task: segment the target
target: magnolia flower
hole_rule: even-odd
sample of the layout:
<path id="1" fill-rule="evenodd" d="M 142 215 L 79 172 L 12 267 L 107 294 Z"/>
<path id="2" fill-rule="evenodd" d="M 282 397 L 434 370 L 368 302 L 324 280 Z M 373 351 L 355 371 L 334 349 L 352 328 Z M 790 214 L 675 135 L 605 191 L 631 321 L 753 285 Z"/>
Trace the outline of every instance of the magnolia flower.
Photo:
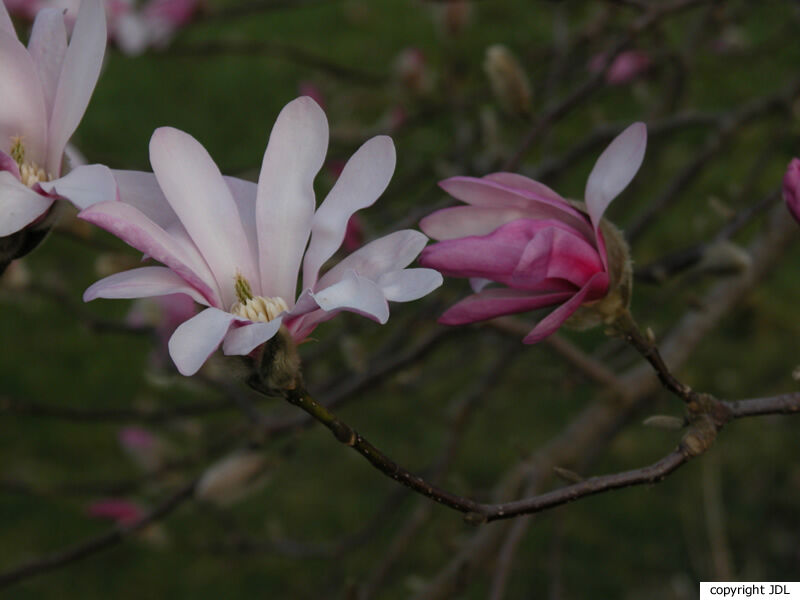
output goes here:
<path id="1" fill-rule="evenodd" d="M 605 74 L 605 80 L 608 85 L 623 85 L 629 83 L 650 69 L 653 64 L 648 54 L 640 50 L 629 50 L 622 52 L 616 56 L 609 66 Z M 604 67 L 608 55 L 605 53 L 599 53 L 592 57 L 589 63 L 589 71 L 593 73 L 599 73 Z"/>
<path id="2" fill-rule="evenodd" d="M 783 179 L 783 194 L 787 207 L 794 218 L 800 223 L 800 159 L 794 158 L 790 161 Z"/>
<path id="3" fill-rule="evenodd" d="M 588 179 L 585 192 L 585 211 L 542 184 L 517 174 L 495 173 L 481 178 L 455 177 L 439 183 L 446 192 L 468 205 L 443 209 L 426 217 L 419 225 L 426 234 L 440 242 L 425 249 L 419 261 L 422 265 L 434 268 L 449 276 L 470 278 L 475 293 L 448 309 L 440 319 L 441 323 L 453 325 L 470 323 L 509 314 L 556 306 L 524 339 L 524 343 L 536 343 L 551 334 L 583 305 L 602 301 L 628 278 L 623 272 L 629 267 L 621 239 L 602 219 L 607 206 L 629 184 L 641 165 L 646 145 L 646 127 L 637 122 L 620 134 L 600 156 Z M 627 306 L 627 298 L 621 298 L 622 309 Z"/>
<path id="4" fill-rule="evenodd" d="M 0 236 L 7 236 L 38 220 L 49 210 L 56 197 L 40 185 L 45 182 L 57 184 L 67 143 L 79 124 L 99 76 L 106 40 L 106 25 L 99 0 L 83 0 L 69 45 L 63 15 L 55 9 L 45 9 L 35 19 L 27 50 L 19 41 L 4 5 L 0 1 L 0 88 L 2 92 L 0 103 Z"/>
<path id="5" fill-rule="evenodd" d="M 420 298 L 442 284 L 441 274 L 429 269 L 405 269 L 426 245 L 427 237 L 413 230 L 399 231 L 367 244 L 320 275 L 322 267 L 341 245 L 350 216 L 373 203 L 388 185 L 395 166 L 395 150 L 391 139 L 383 135 L 368 140 L 348 161 L 335 185 L 316 212 L 313 181 L 324 160 L 328 142 L 328 125 L 324 113 L 312 99 L 302 96 L 283 108 L 273 128 L 264 157 L 258 184 L 224 177 L 204 148 L 192 136 L 172 128 L 157 129 L 150 142 L 150 159 L 155 174 L 109 170 L 97 164 L 75 170 L 75 177 L 55 189 L 84 210 L 78 216 L 108 230 L 166 267 L 148 266 L 113 275 L 92 285 L 83 295 L 86 301 L 98 298 L 132 298 L 182 293 L 209 307 L 179 326 L 169 341 L 169 352 L 180 373 L 193 375 L 221 343 L 225 354 L 245 356 L 285 327 L 296 343 L 305 339 L 316 326 L 346 309 L 385 324 L 389 314 L 387 300 L 408 301 Z M 297 295 L 297 278 L 302 263 L 302 288 Z"/>

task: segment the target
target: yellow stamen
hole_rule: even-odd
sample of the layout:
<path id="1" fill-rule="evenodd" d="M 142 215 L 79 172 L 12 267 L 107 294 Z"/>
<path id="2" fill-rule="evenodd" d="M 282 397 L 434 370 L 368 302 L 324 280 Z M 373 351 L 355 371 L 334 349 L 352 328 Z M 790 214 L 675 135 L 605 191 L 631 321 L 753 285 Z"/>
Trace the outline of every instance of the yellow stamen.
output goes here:
<path id="1" fill-rule="evenodd" d="M 268 322 L 274 319 L 282 312 L 289 310 L 286 303 L 281 297 L 272 297 L 254 296 L 249 282 L 238 272 L 235 277 L 234 289 L 236 294 L 237 300 L 231 308 L 230 312 L 235 315 L 253 321 Z"/>
<path id="2" fill-rule="evenodd" d="M 11 137 L 12 145 L 10 154 L 17 164 L 19 168 L 21 182 L 28 187 L 32 187 L 39 182 L 52 180 L 53 176 L 35 163 L 31 161 L 25 162 L 25 150 L 21 135 Z"/>

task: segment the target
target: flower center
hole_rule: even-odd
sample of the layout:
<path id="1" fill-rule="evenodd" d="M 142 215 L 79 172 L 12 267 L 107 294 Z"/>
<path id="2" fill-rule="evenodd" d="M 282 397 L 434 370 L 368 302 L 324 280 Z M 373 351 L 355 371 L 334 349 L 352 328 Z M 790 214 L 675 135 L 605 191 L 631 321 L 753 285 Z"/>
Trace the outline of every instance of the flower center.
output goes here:
<path id="1" fill-rule="evenodd" d="M 21 182 L 28 187 L 32 187 L 36 184 L 43 181 L 49 181 L 53 179 L 52 174 L 48 173 L 34 162 L 25 160 L 25 149 L 20 136 L 16 136 L 12 138 L 12 146 L 10 154 L 17 164 L 19 168 Z"/>
<path id="2" fill-rule="evenodd" d="M 288 310 L 288 306 L 282 298 L 278 297 L 274 297 L 254 296 L 249 283 L 241 274 L 236 274 L 234 288 L 238 300 L 231 307 L 230 312 L 235 315 L 253 321 L 269 322 L 274 319 L 281 313 Z"/>

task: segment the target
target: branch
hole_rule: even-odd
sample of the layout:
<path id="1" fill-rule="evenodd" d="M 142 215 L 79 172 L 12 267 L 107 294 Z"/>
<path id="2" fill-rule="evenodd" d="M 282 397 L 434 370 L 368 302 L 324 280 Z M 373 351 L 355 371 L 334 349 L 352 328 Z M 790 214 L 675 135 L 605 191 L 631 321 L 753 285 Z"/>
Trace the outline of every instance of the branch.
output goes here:
<path id="1" fill-rule="evenodd" d="M 149 525 L 168 515 L 184 502 L 192 497 L 197 481 L 192 481 L 167 499 L 136 522 L 129 526 L 115 528 L 107 532 L 61 551 L 43 557 L 37 558 L 0 573 L 0 590 L 36 575 L 55 570 L 81 560 L 122 542 Z"/>

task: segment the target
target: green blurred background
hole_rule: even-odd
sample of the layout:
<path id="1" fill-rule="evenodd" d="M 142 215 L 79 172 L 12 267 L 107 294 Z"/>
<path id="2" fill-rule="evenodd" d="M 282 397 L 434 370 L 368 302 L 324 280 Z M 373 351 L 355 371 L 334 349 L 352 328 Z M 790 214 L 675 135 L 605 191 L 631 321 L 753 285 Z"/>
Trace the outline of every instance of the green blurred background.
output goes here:
<path id="1" fill-rule="evenodd" d="M 91 104 L 73 141 L 90 160 L 119 168 L 148 169 L 147 143 L 154 128 L 168 124 L 195 135 L 226 173 L 255 179 L 274 118 L 306 81 L 322 92 L 332 133 L 329 160 L 345 159 L 372 134 L 391 132 L 398 149 L 398 169 L 385 195 L 362 216 L 369 239 L 446 200 L 434 184 L 448 175 L 490 173 L 512 155 L 535 120 L 591 76 L 586 67 L 593 55 L 606 50 L 640 18 L 640 10 L 623 2 L 476 0 L 463 23 L 447 22 L 446 3 L 405 0 L 348 0 L 266 4 L 241 16 L 224 13 L 244 0 L 209 4 L 203 17 L 180 31 L 168 48 L 132 58 L 110 49 Z M 0 570 L 99 534 L 111 525 L 86 516 L 89 503 L 115 495 L 151 506 L 213 461 L 255 436 L 237 408 L 149 422 L 122 417 L 69 419 L 13 408 L 30 404 L 81 409 L 154 409 L 221 401 L 220 392 L 151 365 L 149 337 L 96 329 L 92 322 L 123 319 L 131 303 L 120 301 L 79 302 L 81 292 L 112 264 L 134 263 L 137 255 L 109 235 L 84 229 L 70 216 L 24 263 L 27 285 L 4 280 L 0 293 L 0 395 L 14 402 L 0 401 Z M 146 534 L 56 572 L 40 575 L 4 592 L 8 598 L 357 598 L 420 503 L 316 426 L 263 441 L 270 465 L 267 485 L 226 510 L 190 502 Z M 531 521 L 512 562 L 506 598 L 695 598 L 699 579 L 794 580 L 800 572 L 800 423 L 790 416 L 743 420 L 727 428 L 711 451 L 658 485 L 608 493 L 538 515 Z M 454 404 L 474 390 L 486 370 L 508 361 L 498 381 L 476 399 L 444 486 L 484 500 L 505 471 L 562 431 L 574 416 L 603 393 L 544 344 L 530 347 L 484 326 L 444 340 L 420 360 L 349 399 L 340 415 L 405 467 L 421 471 L 440 456 L 449 439 Z M 796 2 L 707 2 L 664 19 L 634 42 L 654 61 L 651 70 L 627 85 L 602 85 L 537 140 L 519 170 L 532 176 L 603 124 L 658 123 L 674 114 L 722 115 L 774 94 L 798 77 L 800 13 Z M 637 266 L 713 236 L 732 215 L 773 192 L 799 146 L 796 97 L 730 131 L 632 247 Z M 732 400 L 796 390 L 800 251 L 794 244 L 769 276 L 702 342 L 680 374 L 692 386 Z M 348 315 L 322 326 L 302 349 L 309 386 L 321 388 L 357 376 L 436 332 L 435 315 L 467 291 L 463 282 L 449 281 L 427 301 L 392 307 L 392 320 L 384 327 Z M 716 135 L 718 122 L 699 122 L 651 138 L 644 164 L 632 187 L 615 202 L 608 215 L 624 229 L 667 189 Z M 456 513 L 436 505 L 373 598 L 411 598 L 477 533 Z M 672 450 L 681 433 L 640 426 L 650 414 L 681 414 L 680 402 L 662 392 L 606 444 L 585 456 L 590 474 L 636 468 Z M 632 310 L 661 337 L 720 278 L 697 269 L 658 284 L 636 283 Z M 487 46 L 505 43 L 523 64 L 533 91 L 530 116 L 507 114 L 492 94 L 483 66 Z M 172 468 L 158 477 L 143 474 L 118 446 L 118 431 L 126 425 L 143 425 L 164 441 Z M 543 180 L 565 196 L 578 198 L 603 142 Z M 597 330 L 563 335 L 619 370 L 637 362 Z M 488 598 L 496 561 L 491 557 L 466 574 L 457 598 Z M 398 57 L 407 47 L 422 50 L 424 82 L 418 87 L 399 74 Z M 367 526 L 369 536 L 330 556 L 295 556 L 345 539 Z M 276 401 L 257 401 L 269 418 L 296 413 Z M 763 228 L 760 216 L 733 240 L 743 246 Z M 317 178 L 320 197 L 334 181 L 327 170 Z M 222 377 L 225 363 L 212 366 L 208 376 Z"/>

